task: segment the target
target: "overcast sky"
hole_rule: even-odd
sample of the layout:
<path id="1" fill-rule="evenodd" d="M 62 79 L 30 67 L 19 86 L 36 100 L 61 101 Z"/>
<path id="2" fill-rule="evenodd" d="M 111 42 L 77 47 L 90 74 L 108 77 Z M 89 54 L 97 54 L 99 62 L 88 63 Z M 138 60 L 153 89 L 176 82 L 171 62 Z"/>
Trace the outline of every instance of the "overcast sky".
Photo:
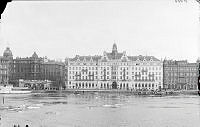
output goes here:
<path id="1" fill-rule="evenodd" d="M 111 0 L 109 1 L 66 1 L 54 2 L 50 1 L 44 2 L 39 1 L 37 2 L 12 2 L 8 4 L 2 16 L 0 38 L 0 53 L 2 54 L 8 44 L 13 53 L 14 57 L 18 56 L 23 57 L 31 56 L 35 50 L 41 57 L 46 56 L 52 59 L 70 57 L 74 57 L 76 54 L 81 55 L 102 55 L 104 51 L 110 52 L 115 41 L 120 52 L 126 51 L 127 55 L 151 55 L 160 59 L 166 57 L 169 59 L 186 59 L 190 62 L 195 62 L 200 55 L 200 20 L 199 22 L 200 11 L 197 2 L 194 0 L 190 0 L 186 3 L 175 3 L 175 0 L 135 0 L 117 1 Z"/>

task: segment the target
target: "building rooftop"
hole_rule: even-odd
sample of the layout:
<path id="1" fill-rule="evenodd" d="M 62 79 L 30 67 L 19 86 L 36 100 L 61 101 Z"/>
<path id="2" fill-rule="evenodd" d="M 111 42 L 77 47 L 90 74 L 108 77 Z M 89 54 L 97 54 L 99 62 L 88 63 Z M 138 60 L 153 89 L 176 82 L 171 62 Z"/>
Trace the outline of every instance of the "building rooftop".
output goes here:
<path id="1" fill-rule="evenodd" d="M 143 55 L 135 56 L 126 56 L 126 52 L 118 52 L 117 47 L 118 46 L 114 43 L 113 45 L 112 52 L 104 52 L 103 56 L 96 56 L 98 55 L 92 56 L 83 56 L 77 55 L 73 58 L 69 58 L 69 61 L 76 61 L 85 62 L 83 61 L 87 62 L 94 61 L 99 61 L 99 60 L 103 62 L 103 61 L 107 62 L 105 61 L 111 60 L 115 60 L 128 61 L 126 60 L 131 61 L 139 61 L 137 60 L 142 61 L 161 61 L 153 56 L 141 56 Z"/>

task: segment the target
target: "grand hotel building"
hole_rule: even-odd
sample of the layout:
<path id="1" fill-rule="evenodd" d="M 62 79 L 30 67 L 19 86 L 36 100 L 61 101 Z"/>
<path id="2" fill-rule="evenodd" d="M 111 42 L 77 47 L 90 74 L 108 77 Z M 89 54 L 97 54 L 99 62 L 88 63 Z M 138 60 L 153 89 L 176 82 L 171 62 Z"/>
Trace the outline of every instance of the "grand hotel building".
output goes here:
<path id="1" fill-rule="evenodd" d="M 66 63 L 65 70 L 66 70 L 65 77 L 65 84 L 67 89 L 118 89 L 129 90 L 144 89 L 155 90 L 163 88 L 163 62 L 153 56 L 141 56 L 143 55 L 135 56 L 127 56 L 125 52 L 118 52 L 116 43 L 114 44 L 111 52 L 104 52 L 102 56 L 81 56 L 77 55 L 73 58 L 66 58 L 65 65 Z"/>

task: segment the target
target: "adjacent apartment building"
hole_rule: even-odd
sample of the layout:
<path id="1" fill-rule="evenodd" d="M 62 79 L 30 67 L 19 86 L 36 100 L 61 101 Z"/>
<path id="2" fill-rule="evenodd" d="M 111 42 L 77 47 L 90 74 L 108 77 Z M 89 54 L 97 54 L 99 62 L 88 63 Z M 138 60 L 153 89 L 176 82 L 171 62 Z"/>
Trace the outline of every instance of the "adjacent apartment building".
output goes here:
<path id="1" fill-rule="evenodd" d="M 32 56 L 30 57 L 21 58 L 17 57 L 16 59 L 13 59 L 13 71 L 11 79 L 10 77 L 10 82 L 16 86 L 18 86 L 19 82 L 20 79 L 27 80 L 40 80 L 41 76 L 42 76 L 41 69 L 43 61 L 43 58 L 39 57 L 38 56 L 35 52 L 34 52 Z"/>
<path id="2" fill-rule="evenodd" d="M 65 70 L 68 72 L 65 72 L 65 82 L 66 88 L 71 89 L 121 89 L 128 90 L 132 89 L 136 90 L 140 89 L 157 90 L 163 88 L 163 62 L 153 56 L 141 56 L 143 55 L 135 56 L 127 56 L 126 52 L 118 52 L 116 44 L 113 44 L 112 52 L 104 52 L 102 56 L 94 55 L 96 56 L 83 56 L 77 55 L 73 58 L 66 58 L 65 65 Z"/>
<path id="3" fill-rule="evenodd" d="M 50 60 L 46 58 L 44 58 L 44 61 L 41 68 L 43 69 L 41 69 L 42 71 L 42 75 L 41 79 L 43 80 L 47 80 L 52 81 L 52 86 L 50 86 L 54 88 L 58 88 L 60 89 L 65 88 L 64 77 L 65 79 L 64 75 L 65 71 L 63 70 L 65 70 L 65 66 L 63 62 L 60 61 Z"/>
<path id="4" fill-rule="evenodd" d="M 178 61 L 174 60 L 164 60 L 163 65 L 164 73 L 163 77 L 164 77 L 163 81 L 164 85 L 164 88 L 169 89 L 186 90 L 197 90 L 198 88 L 198 81 L 197 83 L 198 75 L 198 60 L 197 63 L 188 63 L 187 60 Z"/>
<path id="5" fill-rule="evenodd" d="M 44 83 L 49 82 L 51 82 L 51 84 L 48 89 L 54 88 L 55 89 L 60 89 L 65 86 L 64 83 L 64 63 L 52 60 L 50 60 L 45 57 L 38 57 L 37 53 L 35 51 L 31 57 L 20 58 L 18 57 L 12 60 L 12 70 L 10 74 L 9 82 L 15 86 L 19 86 L 20 83 L 23 86 L 27 86 L 36 89 L 44 89 Z"/>

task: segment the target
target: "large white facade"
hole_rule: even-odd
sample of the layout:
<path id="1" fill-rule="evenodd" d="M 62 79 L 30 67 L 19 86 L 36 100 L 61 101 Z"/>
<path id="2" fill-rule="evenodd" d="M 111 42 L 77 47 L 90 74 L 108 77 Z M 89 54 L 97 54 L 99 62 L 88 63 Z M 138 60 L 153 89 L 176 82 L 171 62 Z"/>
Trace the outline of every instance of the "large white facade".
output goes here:
<path id="1" fill-rule="evenodd" d="M 76 57 L 66 59 L 66 78 L 65 85 L 66 83 L 66 88 L 71 89 L 118 89 L 129 90 L 144 89 L 155 90 L 163 88 L 163 65 L 162 61 L 161 61 L 156 58 L 152 56 L 126 56 L 126 52 L 118 53 L 116 44 L 114 43 L 113 48 L 111 53 L 104 52 L 102 56 L 81 56 L 77 55 Z"/>

